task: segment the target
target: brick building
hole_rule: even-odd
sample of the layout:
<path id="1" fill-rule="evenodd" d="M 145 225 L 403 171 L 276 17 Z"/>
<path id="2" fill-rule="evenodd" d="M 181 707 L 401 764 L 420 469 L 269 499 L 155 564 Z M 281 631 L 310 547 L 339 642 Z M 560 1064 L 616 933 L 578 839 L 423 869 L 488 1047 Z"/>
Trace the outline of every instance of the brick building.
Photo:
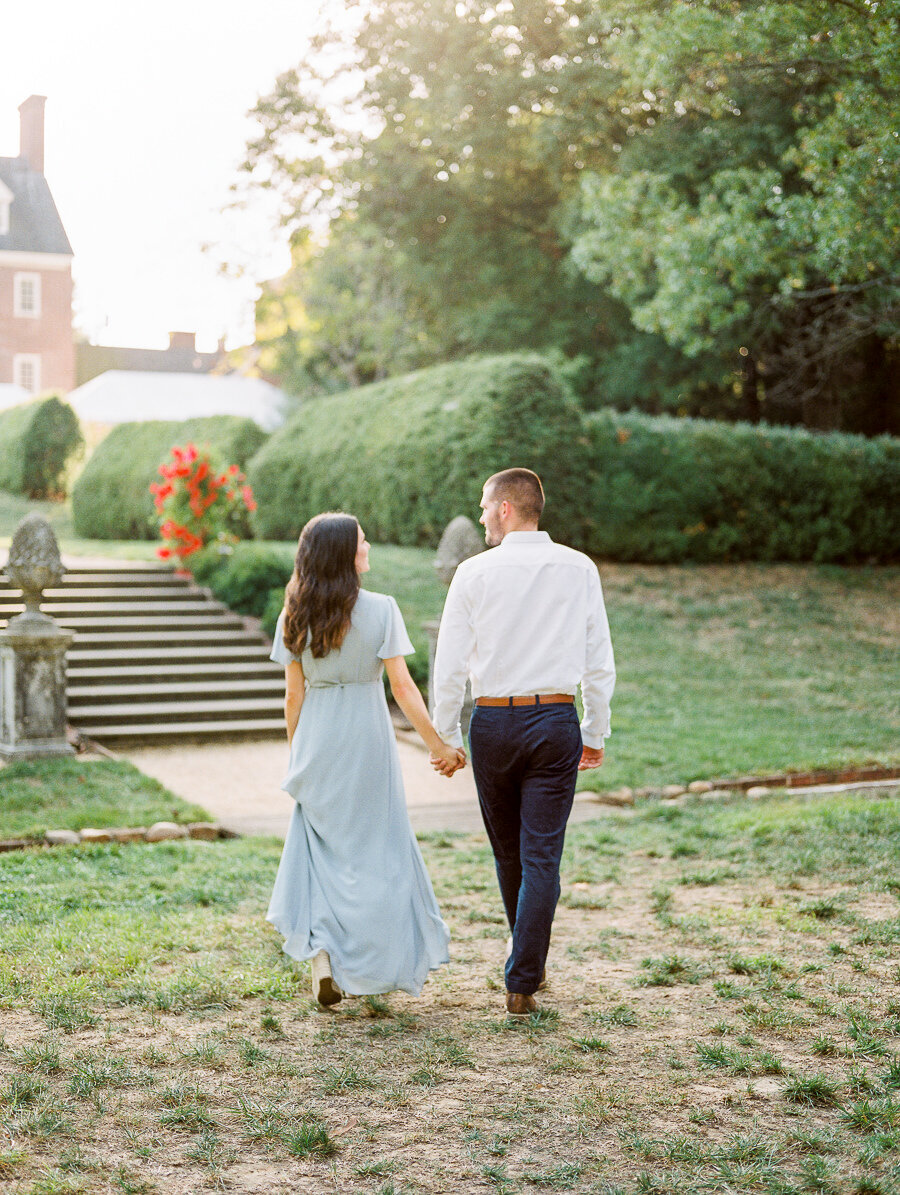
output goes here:
<path id="1" fill-rule="evenodd" d="M 14 383 L 33 394 L 48 390 L 67 392 L 75 386 L 75 362 L 72 328 L 72 250 L 44 175 L 44 97 L 32 95 L 20 105 L 20 150 L 17 158 L 0 157 L 0 383 Z"/>
<path id="2" fill-rule="evenodd" d="M 76 343 L 76 385 L 80 387 L 95 377 L 109 371 L 131 371 L 194 374 L 229 373 L 223 337 L 214 353 L 197 352 L 195 332 L 170 332 L 168 349 L 151 349 L 97 345 L 86 343 Z"/>

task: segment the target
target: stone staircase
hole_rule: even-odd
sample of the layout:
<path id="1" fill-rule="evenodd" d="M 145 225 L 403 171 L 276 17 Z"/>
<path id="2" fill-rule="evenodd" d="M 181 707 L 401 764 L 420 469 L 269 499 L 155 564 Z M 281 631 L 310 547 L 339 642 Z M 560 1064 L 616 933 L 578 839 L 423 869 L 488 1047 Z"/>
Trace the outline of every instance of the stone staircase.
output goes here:
<path id="1" fill-rule="evenodd" d="M 83 736 L 105 745 L 156 744 L 222 738 L 283 736 L 284 669 L 268 660 L 269 640 L 187 578 L 159 565 L 125 564 L 116 568 L 71 568 L 58 588 L 45 590 L 41 609 L 76 634 L 67 657 L 68 721 Z M 0 627 L 23 609 L 21 594 L 0 572 Z"/>

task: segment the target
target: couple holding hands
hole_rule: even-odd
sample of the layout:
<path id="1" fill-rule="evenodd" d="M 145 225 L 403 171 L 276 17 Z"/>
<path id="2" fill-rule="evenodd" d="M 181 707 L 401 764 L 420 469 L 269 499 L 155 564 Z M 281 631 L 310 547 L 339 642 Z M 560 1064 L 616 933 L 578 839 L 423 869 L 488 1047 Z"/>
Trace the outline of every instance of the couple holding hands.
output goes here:
<path id="1" fill-rule="evenodd" d="M 431 765 L 448 778 L 468 762 L 458 721 L 468 678 L 475 703 L 469 733 L 472 766 L 484 824 L 494 853 L 499 887 L 512 937 L 506 969 L 506 1015 L 523 1019 L 536 1010 L 559 892 L 559 866 L 578 770 L 601 766 L 616 671 L 598 571 L 588 556 L 553 542 L 538 526 L 545 500 L 539 477 L 529 470 L 512 467 L 486 480 L 480 507 L 488 551 L 461 563 L 455 575 L 443 611 L 435 659 L 433 724 L 403 657 L 414 652 L 394 598 L 360 589 L 359 576 L 368 570 L 369 545 L 356 519 L 347 514 L 319 514 L 304 527 L 271 655 L 286 668 L 285 710 L 291 760 L 283 787 L 296 801 L 266 918 L 283 934 L 288 955 L 312 961 L 313 993 L 321 1005 L 336 1004 L 342 997 L 402 990 L 418 996 L 430 971 L 448 961 L 448 935 L 408 818 L 396 745 L 381 678 L 386 671 L 393 697 L 431 751 Z M 585 717 L 579 724 L 573 695 L 580 684 Z"/>

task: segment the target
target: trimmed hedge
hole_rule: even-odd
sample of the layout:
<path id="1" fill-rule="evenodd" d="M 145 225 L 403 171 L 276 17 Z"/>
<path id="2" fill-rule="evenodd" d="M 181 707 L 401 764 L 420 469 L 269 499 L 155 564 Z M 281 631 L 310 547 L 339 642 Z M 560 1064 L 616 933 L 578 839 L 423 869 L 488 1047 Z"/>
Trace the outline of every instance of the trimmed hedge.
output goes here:
<path id="1" fill-rule="evenodd" d="M 173 446 L 192 442 L 198 445 L 209 445 L 227 464 L 236 463 L 243 469 L 249 459 L 266 440 L 266 434 L 252 419 L 233 416 L 214 416 L 181 422 L 155 421 L 121 424 L 113 428 L 94 452 L 74 488 L 72 498 L 73 521 L 76 534 L 84 538 L 107 539 L 155 539 L 158 534 L 157 518 L 149 488 L 151 481 L 159 480 L 158 468 Z"/>
<path id="2" fill-rule="evenodd" d="M 255 523 L 264 538 L 293 539 L 305 521 L 320 510 L 346 508 L 359 517 L 371 539 L 402 544 L 434 544 L 450 518 L 463 512 L 476 519 L 483 480 L 492 472 L 515 463 L 536 469 L 544 479 L 548 500 L 543 526 L 560 541 L 609 559 L 666 563 L 682 561 L 776 560 L 848 563 L 896 560 L 900 554 L 900 442 L 894 439 L 618 412 L 607 409 L 583 417 L 551 364 L 537 356 L 504 356 L 442 366 L 309 403 L 255 455 L 247 470 L 259 505 Z"/>
<path id="3" fill-rule="evenodd" d="M 0 412 L 0 489 L 37 499 L 51 497 L 63 491 L 67 467 L 74 456 L 83 449 L 84 443 L 78 419 L 72 408 L 56 396 L 15 406 Z"/>
<path id="4" fill-rule="evenodd" d="M 900 556 L 900 441 L 886 437 L 875 439 L 837 433 L 821 434 L 805 430 L 601 411 L 586 417 L 592 455 L 588 487 L 590 515 L 589 551 L 616 560 L 652 562 L 753 560 L 834 562 L 887 561 Z"/>
<path id="5" fill-rule="evenodd" d="M 259 536 L 268 539 L 294 539 L 310 516 L 327 509 L 345 509 L 358 516 L 370 539 L 404 545 L 435 544 L 450 518 L 463 513 L 477 520 L 483 481 L 496 470 L 515 465 L 538 470 L 552 499 L 546 514 L 546 529 L 571 543 L 582 540 L 582 471 L 588 462 L 582 414 L 548 361 L 538 356 L 510 355 L 436 367 L 306 403 L 284 428 L 276 432 L 249 464 L 248 477 L 259 506 L 255 521 Z"/>

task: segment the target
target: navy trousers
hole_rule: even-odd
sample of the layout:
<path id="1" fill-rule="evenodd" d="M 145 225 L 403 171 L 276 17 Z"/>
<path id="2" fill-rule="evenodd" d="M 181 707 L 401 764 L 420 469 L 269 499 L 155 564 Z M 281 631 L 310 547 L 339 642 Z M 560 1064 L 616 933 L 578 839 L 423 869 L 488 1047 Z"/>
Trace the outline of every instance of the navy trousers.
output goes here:
<path id="1" fill-rule="evenodd" d="M 572 807 L 582 744 L 580 728 L 574 705 L 474 707 L 469 733 L 472 763 L 483 819 L 494 853 L 500 890 L 513 938 L 513 948 L 506 965 L 506 990 L 529 995 L 537 990 L 546 961 L 553 918 L 560 893 L 559 870 L 567 820 Z"/>

